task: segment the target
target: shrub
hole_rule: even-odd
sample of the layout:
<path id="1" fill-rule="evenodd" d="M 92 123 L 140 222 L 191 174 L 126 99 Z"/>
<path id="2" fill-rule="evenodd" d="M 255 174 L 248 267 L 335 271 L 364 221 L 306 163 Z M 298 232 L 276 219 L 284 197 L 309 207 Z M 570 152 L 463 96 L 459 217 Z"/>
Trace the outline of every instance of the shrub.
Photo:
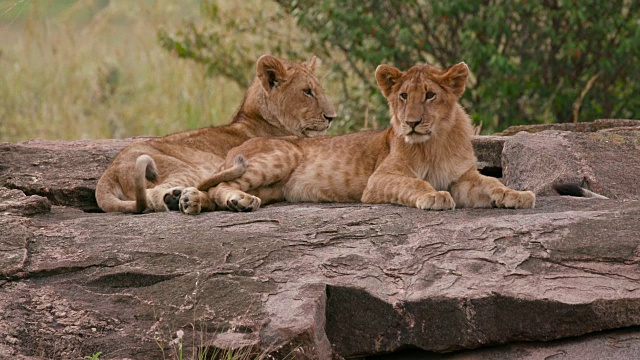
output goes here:
<path id="1" fill-rule="evenodd" d="M 318 1 L 274 0 L 281 7 L 266 15 L 261 11 L 252 12 L 246 22 L 219 16 L 217 1 L 204 1 L 203 10 L 209 22 L 200 27 L 190 24 L 174 35 L 161 34 L 162 44 L 184 56 L 207 63 L 215 69 L 224 61 L 247 62 L 248 48 L 230 49 L 219 44 L 232 42 L 230 37 L 240 32 L 256 36 L 263 41 L 262 49 L 282 56 L 315 53 L 330 60 L 333 79 L 338 89 L 343 131 L 386 120 L 386 105 L 375 84 L 374 71 L 377 64 L 390 63 L 402 69 L 425 62 L 444 67 L 465 60 L 473 73 L 462 101 L 474 120 L 490 132 L 515 124 L 588 121 L 598 118 L 631 118 L 640 116 L 640 15 L 640 2 L 623 0 L 466 1 L 407 0 L 400 2 L 389 0 L 322 0 Z M 283 35 L 282 23 L 287 21 L 283 13 L 295 19 L 297 27 L 293 36 Z M 210 57 L 198 56 L 208 50 Z M 246 41 L 243 46 L 257 49 Z M 251 54 L 251 65 L 256 56 Z"/>

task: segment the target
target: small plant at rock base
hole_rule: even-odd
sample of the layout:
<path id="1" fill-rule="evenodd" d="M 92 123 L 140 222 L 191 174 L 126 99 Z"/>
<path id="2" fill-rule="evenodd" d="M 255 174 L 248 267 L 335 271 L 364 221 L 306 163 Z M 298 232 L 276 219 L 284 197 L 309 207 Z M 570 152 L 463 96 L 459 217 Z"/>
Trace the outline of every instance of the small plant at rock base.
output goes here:
<path id="1" fill-rule="evenodd" d="M 99 360 L 100 355 L 101 357 L 102 352 L 97 352 L 93 354 L 85 356 L 84 359 L 95 360 Z"/>

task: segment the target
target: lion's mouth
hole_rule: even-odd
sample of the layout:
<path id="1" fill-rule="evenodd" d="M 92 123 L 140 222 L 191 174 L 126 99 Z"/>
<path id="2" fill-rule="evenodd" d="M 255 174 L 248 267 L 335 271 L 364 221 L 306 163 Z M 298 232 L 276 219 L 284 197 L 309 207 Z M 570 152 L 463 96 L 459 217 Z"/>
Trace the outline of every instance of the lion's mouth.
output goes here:
<path id="1" fill-rule="evenodd" d="M 432 135 L 432 131 L 433 130 L 429 129 L 422 131 L 424 132 L 416 131 L 416 129 L 410 129 L 410 131 L 404 135 L 407 136 L 430 136 Z"/>
<path id="2" fill-rule="evenodd" d="M 417 131 L 414 129 L 410 129 L 412 130 L 407 133 L 405 133 L 404 138 L 406 143 L 411 144 L 416 144 L 423 143 L 429 141 L 432 137 L 432 133 L 431 129 L 428 129 L 424 131 Z"/>
<path id="3" fill-rule="evenodd" d="M 303 135 L 307 137 L 311 137 L 320 136 L 325 134 L 327 129 L 326 128 L 322 130 L 312 129 L 307 129 L 303 130 Z"/>
<path id="4" fill-rule="evenodd" d="M 306 137 L 313 137 L 317 136 L 324 135 L 329 128 L 330 127 L 330 123 L 326 123 L 328 124 L 323 124 L 319 126 L 310 126 L 303 129 L 302 132 Z"/>

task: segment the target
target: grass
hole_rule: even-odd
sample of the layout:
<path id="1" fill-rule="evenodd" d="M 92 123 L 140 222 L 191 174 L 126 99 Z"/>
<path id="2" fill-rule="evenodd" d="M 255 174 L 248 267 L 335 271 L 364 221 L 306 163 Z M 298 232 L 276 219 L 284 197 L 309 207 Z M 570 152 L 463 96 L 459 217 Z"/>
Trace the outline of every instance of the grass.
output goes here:
<path id="1" fill-rule="evenodd" d="M 207 345 L 201 331 L 199 338 L 199 345 L 195 343 L 197 335 L 194 328 L 191 346 L 185 343 L 185 334 L 183 330 L 177 330 L 175 338 L 168 342 L 158 338 L 154 339 L 155 342 L 162 354 L 162 359 L 181 360 L 268 360 L 275 358 L 266 350 L 256 352 L 255 347 L 250 345 L 239 346 L 225 349 Z M 299 348 L 297 346 L 294 350 L 284 356 L 282 360 L 293 360 Z"/>
<path id="2" fill-rule="evenodd" d="M 156 36 L 160 26 L 177 26 L 185 19 L 197 17 L 199 13 L 199 1 L 151 1 L 60 0 L 52 1 L 24 0 L 0 0 L 0 141 L 16 142 L 33 138 L 52 139 L 122 138 L 139 135 L 161 135 L 200 127 L 227 123 L 241 99 L 242 91 L 227 79 L 206 77 L 204 67 L 191 61 L 179 59 L 159 46 Z"/>

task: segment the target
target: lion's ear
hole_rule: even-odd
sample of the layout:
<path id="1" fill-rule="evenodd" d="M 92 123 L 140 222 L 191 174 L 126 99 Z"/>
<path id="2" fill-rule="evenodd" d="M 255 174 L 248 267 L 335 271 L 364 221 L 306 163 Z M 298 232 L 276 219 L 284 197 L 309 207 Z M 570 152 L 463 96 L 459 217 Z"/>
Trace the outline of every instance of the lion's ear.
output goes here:
<path id="1" fill-rule="evenodd" d="M 468 77 L 469 73 L 469 69 L 466 63 L 462 62 L 447 68 L 449 69 L 444 70 L 442 77 L 442 84 L 450 88 L 457 97 L 459 97 L 464 93 L 466 81 Z"/>
<path id="2" fill-rule="evenodd" d="M 268 92 L 282 84 L 286 80 L 287 74 L 286 68 L 280 60 L 270 55 L 262 55 L 257 62 L 257 71 L 256 73 L 261 82 L 264 89 Z"/>
<path id="3" fill-rule="evenodd" d="M 377 67 L 375 74 L 377 82 L 384 96 L 387 97 L 391 94 L 393 85 L 395 85 L 401 77 L 403 73 L 396 68 L 390 65 L 382 64 Z"/>
<path id="4" fill-rule="evenodd" d="M 315 73 L 318 67 L 320 66 L 321 62 L 316 56 L 312 56 L 311 59 L 310 59 L 302 64 L 304 66 L 310 71 L 313 73 Z"/>

